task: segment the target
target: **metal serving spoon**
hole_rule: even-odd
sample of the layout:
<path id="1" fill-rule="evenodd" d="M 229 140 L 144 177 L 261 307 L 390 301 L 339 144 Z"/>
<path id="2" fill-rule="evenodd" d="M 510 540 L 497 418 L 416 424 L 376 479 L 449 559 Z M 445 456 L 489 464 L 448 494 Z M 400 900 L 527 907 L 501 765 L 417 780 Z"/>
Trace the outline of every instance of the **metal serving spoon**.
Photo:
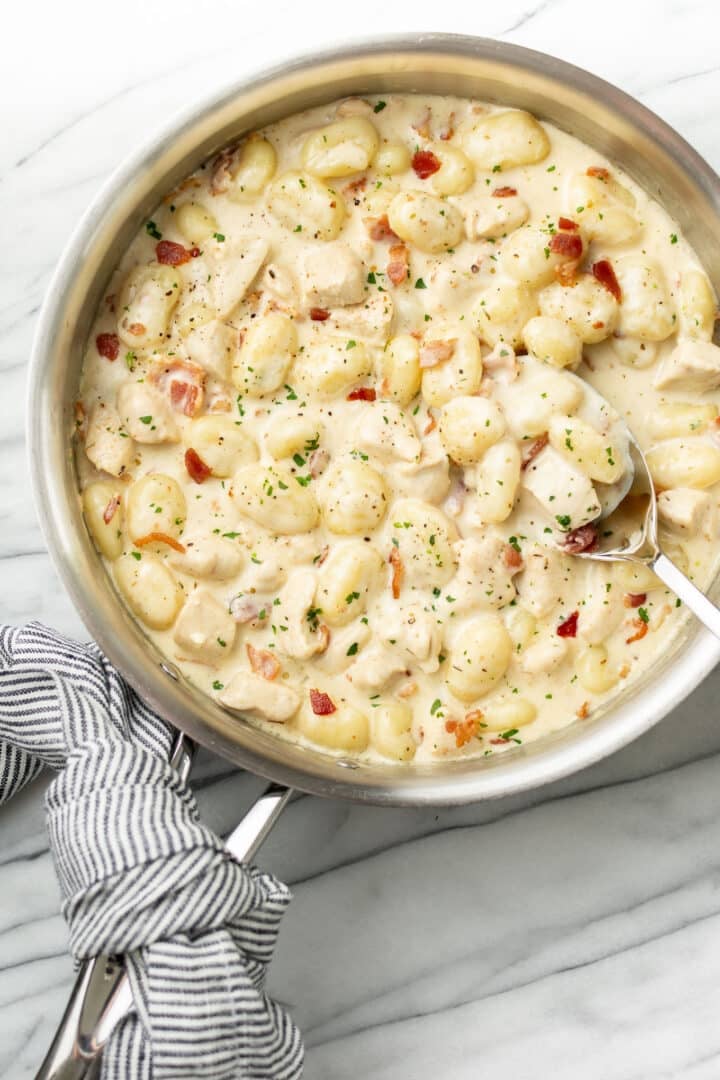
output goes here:
<path id="1" fill-rule="evenodd" d="M 614 424 L 621 428 L 627 442 L 629 468 L 618 483 L 599 496 L 603 509 L 597 521 L 604 520 L 618 509 L 631 491 L 647 497 L 644 519 L 641 526 L 622 539 L 618 546 L 602 545 L 602 534 L 597 547 L 569 552 L 579 557 L 600 562 L 624 561 L 645 566 L 652 570 L 713 634 L 720 638 L 720 609 L 703 593 L 692 582 L 661 549 L 658 536 L 657 515 L 657 498 L 651 474 L 646 459 L 635 437 L 625 421 L 602 395 L 582 378 L 570 376 L 581 383 L 587 403 L 595 410 L 612 417 Z M 569 553 L 567 548 L 561 548 L 565 554 Z"/>

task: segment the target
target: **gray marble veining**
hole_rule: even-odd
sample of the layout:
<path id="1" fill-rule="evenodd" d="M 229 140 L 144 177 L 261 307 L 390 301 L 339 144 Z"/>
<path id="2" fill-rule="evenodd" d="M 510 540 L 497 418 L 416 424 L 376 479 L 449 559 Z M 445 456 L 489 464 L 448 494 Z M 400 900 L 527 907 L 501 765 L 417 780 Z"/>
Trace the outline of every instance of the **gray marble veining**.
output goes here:
<path id="1" fill-rule="evenodd" d="M 448 810 L 386 810 L 302 797 L 292 804 L 261 852 L 261 862 L 293 885 L 294 895 L 271 974 L 271 990 L 295 1009 L 308 1043 L 307 1076 L 313 1080 L 422 1080 L 429 1079 L 556 1080 L 716 1080 L 720 1071 L 720 729 L 717 706 L 720 676 L 717 671 L 685 704 L 641 740 L 605 762 L 539 791 L 492 803 Z M 77 217 L 112 168 L 171 113 L 251 67 L 352 34 L 432 28 L 503 37 L 562 56 L 617 83 L 668 119 L 715 165 L 720 165 L 720 132 L 714 115 L 720 92 L 716 45 L 719 16 L 710 0 L 618 2 L 587 9 L 569 0 L 507 0 L 502 5 L 432 4 L 428 0 L 368 1 L 360 11 L 327 3 L 259 8 L 220 0 L 210 9 L 182 0 L 170 7 L 132 0 L 112 13 L 83 0 L 61 5 L 15 5 L 6 18 L 1 100 L 5 121 L 0 157 L 0 378 L 0 618 L 17 623 L 35 617 L 81 638 L 85 634 L 48 560 L 29 494 L 24 444 L 25 363 L 38 308 L 55 261 Z M 0 813 L 0 1074 L 13 1080 L 33 1076 L 62 1009 L 73 973 L 42 816 L 42 777 Z M 231 829 L 259 782 L 204 754 L 193 772 L 203 816 L 219 832 Z"/>

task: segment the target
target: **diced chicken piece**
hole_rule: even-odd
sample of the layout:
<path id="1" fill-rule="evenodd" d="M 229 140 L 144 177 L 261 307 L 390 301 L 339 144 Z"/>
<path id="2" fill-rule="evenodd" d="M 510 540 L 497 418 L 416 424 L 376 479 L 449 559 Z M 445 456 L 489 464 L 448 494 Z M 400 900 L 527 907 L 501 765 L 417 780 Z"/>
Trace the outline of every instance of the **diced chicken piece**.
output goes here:
<path id="1" fill-rule="evenodd" d="M 524 569 L 517 582 L 518 593 L 524 607 L 537 617 L 543 617 L 551 613 L 558 603 L 563 592 L 567 571 L 559 554 L 538 544 L 528 544 L 523 546 Z"/>
<path id="2" fill-rule="evenodd" d="M 171 555 L 170 563 L 175 569 L 195 577 L 225 580 L 234 577 L 241 569 L 244 559 L 242 550 L 237 543 L 214 535 L 183 536 L 184 553 Z"/>
<path id="3" fill-rule="evenodd" d="M 299 302 L 299 289 L 294 275 L 288 267 L 278 263 L 268 263 L 265 268 L 260 283 L 264 293 L 269 294 L 273 299 L 290 306 L 296 306 Z"/>
<path id="4" fill-rule="evenodd" d="M 520 655 L 520 666 L 523 672 L 532 675 L 544 674 L 555 670 L 566 657 L 568 650 L 568 645 L 566 639 L 553 635 L 532 645 Z"/>
<path id="5" fill-rule="evenodd" d="M 447 455 L 439 448 L 435 453 L 425 451 L 418 462 L 397 464 L 395 468 L 394 485 L 396 492 L 400 495 L 417 498 L 433 503 L 441 501 L 447 494 L 450 487 L 449 460 Z"/>
<path id="6" fill-rule="evenodd" d="M 257 592 L 268 592 L 278 589 L 284 582 L 286 578 L 286 571 L 284 562 L 277 553 L 261 551 L 251 553 L 251 561 L 244 576 L 243 587 L 248 591 L 253 590 Z"/>
<path id="7" fill-rule="evenodd" d="M 131 382 L 123 384 L 118 392 L 117 403 L 119 414 L 128 432 L 137 442 L 145 444 L 154 444 L 166 442 L 177 442 L 181 437 L 169 403 L 162 393 L 147 382 Z"/>
<path id="8" fill-rule="evenodd" d="M 236 624 L 226 608 L 207 590 L 197 588 L 188 599 L 178 617 L 173 633 L 174 642 L 187 654 L 207 662 L 214 663 L 222 660 L 229 655 L 235 640 Z"/>
<path id="9" fill-rule="evenodd" d="M 403 608 L 393 608 L 387 618 L 383 619 L 382 630 L 384 640 L 405 653 L 412 664 L 416 663 L 421 670 L 427 673 L 436 672 L 439 667 L 439 655 L 442 644 L 442 632 L 435 615 L 426 611 L 419 605 L 411 605 Z"/>
<path id="10" fill-rule="evenodd" d="M 169 402 L 171 409 L 190 417 L 194 416 L 201 410 L 203 403 L 206 374 L 203 368 L 199 365 L 187 360 L 168 358 L 153 365 L 147 377 L 148 383 L 156 386 Z"/>
<path id="11" fill-rule="evenodd" d="M 350 441 L 354 448 L 370 450 L 375 456 L 387 460 L 396 460 L 419 463 L 421 454 L 421 445 L 412 422 L 400 407 L 390 402 L 358 403 L 350 424 Z"/>
<path id="12" fill-rule="evenodd" d="M 720 387 L 720 347 L 710 342 L 702 341 L 683 341 L 661 363 L 654 380 L 654 387 L 660 390 L 686 390 L 701 393 Z"/>
<path id="13" fill-rule="evenodd" d="M 396 651 L 384 644 L 376 644 L 371 646 L 362 653 L 348 671 L 346 676 L 353 686 L 360 690 L 380 690 L 396 675 L 407 670 L 406 660 Z"/>
<path id="14" fill-rule="evenodd" d="M 362 303 L 332 310 L 330 320 L 324 325 L 340 334 L 373 345 L 384 346 L 390 336 L 394 312 L 394 303 L 388 292 L 372 294 Z"/>
<path id="15" fill-rule="evenodd" d="M 229 382 L 232 361 L 237 348 L 238 338 L 237 331 L 217 319 L 195 328 L 185 339 L 185 350 L 190 361 L 200 366 L 210 375 L 224 382 Z"/>
<path id="16" fill-rule="evenodd" d="M 521 482 L 534 497 L 549 516 L 555 527 L 565 531 L 573 530 L 594 520 L 599 516 L 602 509 L 595 490 L 588 476 L 571 466 L 563 456 L 550 447 L 545 447 L 531 462 L 522 475 Z"/>
<path id="17" fill-rule="evenodd" d="M 507 235 L 525 223 L 529 217 L 529 209 L 524 200 L 517 195 L 510 195 L 501 197 L 489 194 L 479 196 L 464 203 L 463 207 L 467 237 L 472 241 L 483 238 L 494 239 Z"/>
<path id="18" fill-rule="evenodd" d="M 350 247 L 342 243 L 331 243 L 305 252 L 301 263 L 301 282 L 306 306 L 324 308 L 342 307 L 360 303 L 365 296 L 366 282 L 366 270 L 361 259 Z"/>
<path id="19" fill-rule="evenodd" d="M 249 671 L 238 671 L 218 696 L 220 703 L 231 709 L 239 711 L 250 716 L 278 723 L 286 722 L 297 712 L 301 703 L 300 695 L 293 689 L 277 681 L 269 681 L 261 676 Z"/>
<path id="20" fill-rule="evenodd" d="M 111 405 L 99 404 L 93 410 L 89 420 L 85 441 L 85 451 L 92 464 L 99 470 L 117 477 L 123 475 L 132 461 L 134 448 L 129 425 L 124 425 L 120 415 Z"/>
<path id="21" fill-rule="evenodd" d="M 476 273 L 443 260 L 438 262 L 429 273 L 427 280 L 428 290 L 431 290 L 433 306 L 446 312 L 448 319 L 452 317 L 451 313 L 454 306 L 476 292 L 478 287 Z M 416 317 L 418 322 L 422 322 L 422 314 L 420 311 Z"/>
<path id="22" fill-rule="evenodd" d="M 351 624 L 344 627 L 334 627 L 328 648 L 323 655 L 316 658 L 315 662 L 320 670 L 332 675 L 345 670 L 350 664 L 355 662 L 354 657 L 370 641 L 371 633 L 368 624 L 355 620 Z"/>
<path id="23" fill-rule="evenodd" d="M 503 608 L 515 598 L 516 590 L 512 579 L 523 566 L 518 559 L 518 565 L 511 565 L 505 557 L 506 542 L 494 532 L 489 531 L 479 538 L 470 538 L 459 541 L 455 548 L 459 558 L 457 571 L 446 587 L 446 594 L 455 598 L 450 609 L 457 612 L 498 609 Z"/>
<path id="24" fill-rule="evenodd" d="M 579 608 L 578 635 L 593 646 L 602 643 L 622 621 L 625 613 L 621 592 L 617 585 L 613 585 L 611 575 L 602 565 L 591 565 L 588 569 L 587 581 L 584 602 Z"/>
<path id="25" fill-rule="evenodd" d="M 267 242 L 263 239 L 257 238 L 230 244 L 226 241 L 218 244 L 216 250 L 206 256 L 210 288 L 215 308 L 220 319 L 228 318 L 243 299 L 258 273 L 267 256 L 269 248 Z"/>
<path id="26" fill-rule="evenodd" d="M 315 574 L 309 570 L 298 570 L 289 577 L 279 596 L 280 604 L 273 608 L 273 617 L 280 629 L 277 641 L 279 650 L 289 657 L 300 660 L 305 660 L 326 650 L 328 643 L 327 633 L 323 633 L 319 622 L 321 615 L 314 607 L 316 584 Z"/>
<path id="27" fill-rule="evenodd" d="M 664 491 L 658 495 L 657 504 L 660 520 L 676 531 L 692 535 L 699 533 L 706 528 L 713 509 L 713 501 L 708 492 L 690 488 L 677 488 Z"/>

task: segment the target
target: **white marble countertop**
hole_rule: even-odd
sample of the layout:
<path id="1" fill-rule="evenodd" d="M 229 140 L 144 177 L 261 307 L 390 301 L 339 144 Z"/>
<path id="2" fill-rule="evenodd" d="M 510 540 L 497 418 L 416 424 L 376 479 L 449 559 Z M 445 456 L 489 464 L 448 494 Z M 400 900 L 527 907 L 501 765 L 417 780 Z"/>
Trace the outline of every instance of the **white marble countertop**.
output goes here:
<path id="1" fill-rule="evenodd" d="M 717 711 L 718 671 L 676 712 L 634 745 L 582 774 L 522 797 L 454 810 L 388 810 L 303 798 L 292 804 L 262 851 L 260 862 L 292 884 L 295 893 L 271 974 L 271 991 L 291 1005 L 307 1037 L 307 1078 L 397 1080 L 488 1078 L 495 1080 L 631 1080 L 672 1077 L 694 1080 L 720 1077 L 720 725 Z M 588 9 L 570 0 L 507 0 L 495 5 L 445 0 L 441 15 L 431 0 L 368 0 L 359 8 L 326 3 L 252 5 L 225 0 L 206 5 L 177 0 L 171 5 L 132 0 L 115 9 L 82 0 L 13 6 L 4 15 L 0 189 L 3 259 L 0 268 L 0 619 L 16 623 L 35 617 L 78 637 L 85 634 L 47 558 L 30 499 L 24 446 L 25 365 L 38 308 L 52 268 L 73 225 L 110 170 L 172 112 L 251 68 L 337 38 L 361 33 L 437 29 L 484 34 L 546 50 L 598 73 L 634 94 L 682 132 L 716 167 L 720 166 L 720 72 L 716 44 L 719 16 L 713 0 L 612 0 Z M 30 1078 L 41 1059 L 66 998 L 73 973 L 42 819 L 43 777 L 0 813 L 0 1075 Z M 204 757 L 195 782 L 205 819 L 221 832 L 230 829 L 258 783 L 220 760 Z"/>

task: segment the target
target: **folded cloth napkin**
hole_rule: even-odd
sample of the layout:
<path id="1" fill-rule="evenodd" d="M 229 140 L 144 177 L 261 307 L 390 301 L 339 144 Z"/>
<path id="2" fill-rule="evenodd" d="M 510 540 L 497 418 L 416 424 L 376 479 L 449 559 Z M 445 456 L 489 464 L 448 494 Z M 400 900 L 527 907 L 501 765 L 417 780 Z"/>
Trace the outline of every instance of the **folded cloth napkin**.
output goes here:
<path id="1" fill-rule="evenodd" d="M 103 1055 L 102 1077 L 108 1080 L 168 1080 L 172 1078 L 265 1078 L 289 1080 L 302 1074 L 303 1048 L 300 1034 L 285 1010 L 265 994 L 264 981 L 282 917 L 291 897 L 287 887 L 271 875 L 237 863 L 225 850 L 220 839 L 200 823 L 194 797 L 167 761 L 173 734 L 122 679 L 95 645 L 80 645 L 34 622 L 24 628 L 0 627 L 0 804 L 47 765 L 60 771 L 48 789 L 46 800 L 50 837 L 73 953 L 78 960 L 102 953 L 124 953 L 137 1010 L 114 1030 Z"/>

